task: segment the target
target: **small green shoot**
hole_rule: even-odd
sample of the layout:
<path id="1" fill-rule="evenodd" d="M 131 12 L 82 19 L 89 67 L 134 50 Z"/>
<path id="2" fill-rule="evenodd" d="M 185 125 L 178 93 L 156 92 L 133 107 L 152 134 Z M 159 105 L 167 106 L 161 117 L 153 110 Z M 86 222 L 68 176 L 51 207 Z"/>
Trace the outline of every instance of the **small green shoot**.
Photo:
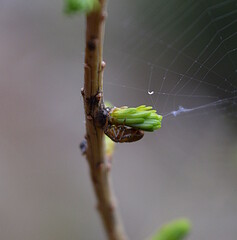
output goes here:
<path id="1" fill-rule="evenodd" d="M 99 8 L 99 4 L 98 0 L 64 0 L 64 11 L 66 14 L 71 15 L 79 13 L 89 13 L 93 11 L 94 11 Z"/>
<path id="2" fill-rule="evenodd" d="M 105 153 L 108 158 L 111 159 L 113 156 L 115 148 L 115 142 L 111 140 L 108 136 L 105 135 Z"/>
<path id="3" fill-rule="evenodd" d="M 152 236 L 150 240 L 183 240 L 191 230 L 191 224 L 189 220 L 185 218 L 180 218 L 182 219 L 175 220 L 162 226 L 160 230 L 153 236 Z"/>

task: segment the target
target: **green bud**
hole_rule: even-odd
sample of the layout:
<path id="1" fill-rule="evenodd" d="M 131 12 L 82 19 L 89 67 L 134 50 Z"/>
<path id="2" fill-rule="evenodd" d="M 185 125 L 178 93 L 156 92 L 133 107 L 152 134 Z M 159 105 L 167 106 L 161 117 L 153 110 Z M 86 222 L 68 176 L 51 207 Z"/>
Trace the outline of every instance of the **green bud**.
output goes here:
<path id="1" fill-rule="evenodd" d="M 162 116 L 157 114 L 155 110 L 150 106 L 141 105 L 141 106 L 135 108 L 123 107 L 118 108 L 116 107 L 111 109 L 109 113 L 110 117 L 109 120 L 111 124 L 118 125 L 123 125 L 123 124 L 130 127 L 140 129 L 146 131 L 151 131 L 151 132 L 160 128 L 161 128 L 161 126 Z"/>
<path id="2" fill-rule="evenodd" d="M 162 226 L 161 229 L 149 240 L 182 240 L 186 237 L 189 232 L 191 228 L 191 224 L 189 220 L 185 218 L 180 218 L 182 219 L 175 220 Z"/>
<path id="3" fill-rule="evenodd" d="M 112 102 L 111 104 L 109 101 L 105 101 L 104 103 L 105 107 L 112 108 L 113 108 Z"/>
<path id="4" fill-rule="evenodd" d="M 108 158 L 111 159 L 114 153 L 115 146 L 115 142 L 111 140 L 108 136 L 105 135 L 105 139 L 104 137 L 105 143 L 105 153 Z"/>
<path id="5" fill-rule="evenodd" d="M 99 7 L 99 3 L 98 0 L 64 0 L 64 9 L 65 13 L 70 15 L 78 13 L 88 13 L 95 10 Z"/>

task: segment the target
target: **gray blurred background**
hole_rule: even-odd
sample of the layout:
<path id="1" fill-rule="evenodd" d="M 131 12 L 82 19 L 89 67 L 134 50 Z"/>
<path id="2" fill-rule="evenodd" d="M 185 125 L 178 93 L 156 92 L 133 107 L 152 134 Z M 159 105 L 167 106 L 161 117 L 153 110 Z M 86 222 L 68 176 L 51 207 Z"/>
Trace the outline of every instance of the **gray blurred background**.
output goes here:
<path id="1" fill-rule="evenodd" d="M 105 239 L 101 222 L 95 208 L 95 200 L 90 181 L 87 163 L 77 147 L 85 135 L 83 105 L 80 90 L 83 85 L 84 17 L 67 17 L 62 14 L 63 2 L 56 0 L 49 1 L 45 0 L 32 1 L 24 0 L 0 0 L 0 185 L 0 240 L 90 240 Z M 236 70 L 237 61 L 236 48 L 236 1 L 150 1 L 122 1 L 109 1 L 106 30 L 104 58 L 107 64 L 104 83 L 105 97 L 117 106 L 128 105 L 150 104 L 163 114 L 177 109 L 179 105 L 190 109 L 223 99 L 236 97 Z M 127 144 L 118 144 L 114 158 L 112 174 L 114 186 L 124 224 L 130 239 L 142 240 L 167 221 L 183 216 L 192 220 L 193 228 L 189 240 L 211 239 L 237 240 L 237 149 L 235 100 L 230 100 L 227 106 L 226 101 L 175 117 L 164 117 L 162 128 L 154 134 L 148 133 L 139 143 Z M 186 71 L 211 39 L 213 44 L 197 61 L 203 62 L 212 54 L 214 60 L 206 61 L 203 67 L 210 70 L 205 78 L 199 73 L 194 77 L 197 81 L 190 77 L 196 70 L 191 73 Z M 186 73 L 186 79 L 175 87 L 180 77 L 178 73 Z M 191 30 L 178 39 L 193 22 Z M 147 90 L 155 90 L 154 96 L 147 95 Z M 225 25 L 232 25 L 223 32 L 219 31 Z M 215 49 L 220 43 L 221 47 L 219 54 Z M 226 57 L 224 61 L 214 62 L 222 57 Z M 207 25 L 210 27 L 197 36 Z M 222 43 L 221 37 L 229 39 Z M 166 77 L 161 87 L 161 78 Z M 195 22 L 201 14 L 200 22 Z"/>

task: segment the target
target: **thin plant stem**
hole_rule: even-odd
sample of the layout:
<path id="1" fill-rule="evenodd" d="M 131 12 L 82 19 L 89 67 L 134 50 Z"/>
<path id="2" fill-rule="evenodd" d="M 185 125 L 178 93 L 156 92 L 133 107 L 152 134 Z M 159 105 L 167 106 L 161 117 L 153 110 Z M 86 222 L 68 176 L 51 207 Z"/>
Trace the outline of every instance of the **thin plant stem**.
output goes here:
<path id="1" fill-rule="evenodd" d="M 103 72 L 105 65 L 102 58 L 104 29 L 106 16 L 106 0 L 100 0 L 100 8 L 92 12 L 87 14 L 86 21 L 86 37 L 85 60 L 84 85 L 84 89 L 82 89 L 82 93 L 84 101 L 84 105 L 86 122 L 86 136 L 85 136 L 87 143 L 86 157 L 89 165 L 91 178 L 97 200 L 97 207 L 101 216 L 108 239 L 113 240 L 123 240 L 128 239 L 124 233 L 122 224 L 116 207 L 114 194 L 111 185 L 110 175 L 111 167 L 111 163 L 105 156 L 104 149 L 104 133 L 102 128 L 98 125 L 98 121 L 96 119 L 96 114 L 103 108 Z"/>

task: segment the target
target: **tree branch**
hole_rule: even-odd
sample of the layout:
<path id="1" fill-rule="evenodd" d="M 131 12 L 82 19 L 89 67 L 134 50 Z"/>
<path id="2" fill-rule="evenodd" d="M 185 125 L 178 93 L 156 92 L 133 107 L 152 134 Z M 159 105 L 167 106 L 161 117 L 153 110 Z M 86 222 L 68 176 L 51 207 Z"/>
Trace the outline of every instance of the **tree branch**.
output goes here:
<path id="1" fill-rule="evenodd" d="M 88 14 L 86 21 L 86 38 L 85 61 L 84 89 L 82 91 L 84 102 L 86 121 L 86 135 L 87 145 L 86 156 L 89 164 L 91 177 L 96 196 L 97 197 L 98 209 L 102 218 L 107 235 L 109 240 L 123 240 L 127 239 L 123 231 L 122 224 L 115 206 L 115 198 L 111 186 L 110 175 L 111 163 L 105 158 L 104 149 L 104 133 L 102 128 L 98 124 L 97 115 L 103 108 L 103 70 L 106 64 L 102 61 L 104 28 L 106 15 L 106 0 L 100 0 L 100 7 L 99 9 Z"/>

